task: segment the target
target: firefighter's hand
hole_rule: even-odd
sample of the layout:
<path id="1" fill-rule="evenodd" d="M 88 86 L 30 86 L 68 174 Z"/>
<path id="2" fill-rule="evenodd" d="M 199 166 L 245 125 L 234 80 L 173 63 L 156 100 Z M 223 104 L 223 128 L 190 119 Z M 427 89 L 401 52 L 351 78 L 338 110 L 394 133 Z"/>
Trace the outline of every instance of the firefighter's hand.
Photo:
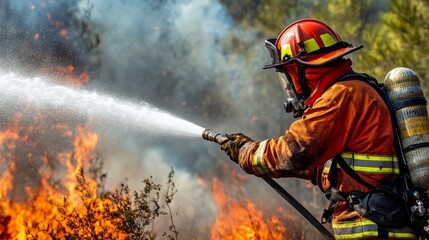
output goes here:
<path id="1" fill-rule="evenodd" d="M 229 139 L 227 140 L 221 144 L 221 149 L 226 152 L 226 153 L 230 158 L 234 162 L 238 163 L 239 151 L 242 146 L 246 143 L 250 141 L 252 141 L 253 140 L 243 134 L 239 133 L 235 133 L 237 134 L 228 134 L 224 135 Z"/>

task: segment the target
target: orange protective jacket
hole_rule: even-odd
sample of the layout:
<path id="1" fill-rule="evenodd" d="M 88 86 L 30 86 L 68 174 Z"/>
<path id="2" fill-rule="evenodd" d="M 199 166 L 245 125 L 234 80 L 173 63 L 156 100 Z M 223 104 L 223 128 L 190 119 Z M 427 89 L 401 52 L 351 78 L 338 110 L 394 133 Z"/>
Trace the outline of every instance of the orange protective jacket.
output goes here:
<path id="1" fill-rule="evenodd" d="M 313 172 L 314 168 L 321 168 L 330 159 L 343 152 L 351 152 L 363 154 L 384 155 L 395 155 L 393 131 L 389 111 L 382 99 L 370 85 L 360 80 L 349 80 L 336 83 L 329 88 L 317 99 L 315 103 L 304 112 L 302 119 L 295 121 L 285 133 L 285 135 L 260 142 L 249 142 L 240 149 L 239 158 L 239 165 L 247 172 L 258 176 L 281 177 L 301 177 L 305 170 Z M 340 174 L 338 180 L 341 185 L 339 190 L 347 192 L 362 186 L 347 176 Z M 375 174 L 371 175 L 360 175 L 364 180 L 373 185 L 379 185 L 380 180 L 388 177 L 384 174 Z M 254 162 L 256 152 L 261 145 L 265 144 L 262 167 Z"/>
<path id="2" fill-rule="evenodd" d="M 269 139 L 259 142 L 248 142 L 240 150 L 238 163 L 244 171 L 258 176 L 279 178 L 280 177 L 297 177 L 315 180 L 322 190 L 326 191 L 330 185 L 326 174 L 322 174 L 322 170 L 325 163 L 336 155 L 345 152 L 374 155 L 396 156 L 394 148 L 394 138 L 390 115 L 388 108 L 376 91 L 368 84 L 360 80 L 348 80 L 333 84 L 305 111 L 302 118 L 293 123 L 283 136 Z M 343 192 L 349 192 L 353 190 L 368 192 L 367 188 L 356 181 L 342 170 L 338 168 L 337 188 Z M 348 208 L 343 204 L 336 208 L 333 214 L 333 222 L 350 221 L 362 218 L 360 214 Z M 393 174 L 379 173 L 357 173 L 362 179 L 374 186 L 379 185 L 381 181 L 395 178 Z"/>

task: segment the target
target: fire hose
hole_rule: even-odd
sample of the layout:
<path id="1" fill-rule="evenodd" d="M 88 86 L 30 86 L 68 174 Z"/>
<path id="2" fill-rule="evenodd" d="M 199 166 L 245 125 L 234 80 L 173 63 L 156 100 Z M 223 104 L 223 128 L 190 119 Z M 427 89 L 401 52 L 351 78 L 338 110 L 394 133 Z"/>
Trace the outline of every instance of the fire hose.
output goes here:
<path id="1" fill-rule="evenodd" d="M 318 230 L 320 234 L 322 234 L 324 238 L 330 240 L 334 240 L 335 238 L 309 211 L 290 194 L 281 186 L 274 180 L 272 178 L 264 177 L 263 176 L 263 180 L 267 183 L 284 199 L 293 207 L 311 224 Z M 202 134 L 203 139 L 213 142 L 218 143 L 219 145 L 228 140 L 229 139 L 225 136 L 209 129 L 205 129 Z"/>

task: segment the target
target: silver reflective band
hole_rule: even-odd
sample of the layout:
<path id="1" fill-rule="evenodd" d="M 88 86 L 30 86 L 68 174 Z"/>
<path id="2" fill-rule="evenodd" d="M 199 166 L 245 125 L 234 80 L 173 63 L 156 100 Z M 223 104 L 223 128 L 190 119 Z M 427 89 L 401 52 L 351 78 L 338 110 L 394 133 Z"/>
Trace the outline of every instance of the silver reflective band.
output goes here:
<path id="1" fill-rule="evenodd" d="M 259 146 L 254 156 L 253 161 L 253 166 L 261 176 L 266 175 L 270 173 L 268 169 L 267 168 L 264 158 L 263 159 L 264 154 L 267 144 L 267 140 L 265 140 L 261 142 L 260 141 Z"/>

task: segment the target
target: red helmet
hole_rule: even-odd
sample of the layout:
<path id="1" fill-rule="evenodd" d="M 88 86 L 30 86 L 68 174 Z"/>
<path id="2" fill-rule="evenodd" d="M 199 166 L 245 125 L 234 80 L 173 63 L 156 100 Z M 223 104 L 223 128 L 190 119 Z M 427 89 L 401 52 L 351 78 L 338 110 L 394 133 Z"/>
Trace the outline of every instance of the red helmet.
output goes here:
<path id="1" fill-rule="evenodd" d="M 339 35 L 330 27 L 326 24 L 316 19 L 303 19 L 293 23 L 288 26 L 279 34 L 278 38 L 272 38 L 265 41 L 265 45 L 269 51 L 272 59 L 272 64 L 264 66 L 264 69 L 271 68 L 275 68 L 279 75 L 288 101 L 285 104 L 287 113 L 293 111 L 295 117 L 299 117 L 306 108 L 305 100 L 309 98 L 313 90 L 309 86 L 309 82 L 306 75 L 306 69 L 311 68 L 319 67 L 320 71 L 325 71 L 319 66 L 329 66 L 329 64 L 341 59 L 345 55 L 364 47 L 362 46 L 356 47 L 346 42 L 342 41 Z"/>
<path id="2" fill-rule="evenodd" d="M 341 40 L 340 36 L 330 27 L 326 24 L 316 19 L 302 19 L 291 24 L 282 31 L 276 39 L 270 39 L 266 40 L 266 46 L 270 52 L 274 64 L 265 66 L 264 69 L 268 68 L 277 67 L 292 63 L 301 64 L 307 66 L 319 66 L 329 63 L 363 47 L 363 46 L 356 47 Z"/>

